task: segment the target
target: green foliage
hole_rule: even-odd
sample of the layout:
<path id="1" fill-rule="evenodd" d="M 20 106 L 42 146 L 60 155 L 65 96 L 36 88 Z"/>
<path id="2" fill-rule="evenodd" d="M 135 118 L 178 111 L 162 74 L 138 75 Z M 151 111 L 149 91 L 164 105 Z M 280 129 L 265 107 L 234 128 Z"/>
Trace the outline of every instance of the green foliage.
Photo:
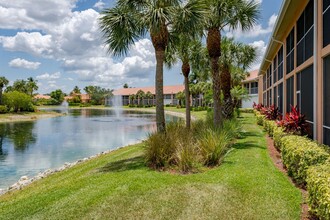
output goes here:
<path id="1" fill-rule="evenodd" d="M 34 107 L 32 103 L 32 97 L 24 93 L 16 91 L 14 91 L 12 92 L 4 93 L 3 96 L 3 103 L 11 110 L 15 112 L 23 111 L 27 111 L 31 112 L 35 111 Z"/>
<path id="2" fill-rule="evenodd" d="M 240 108 L 240 112 L 243 113 L 254 113 L 254 109 L 252 108 Z"/>
<path id="3" fill-rule="evenodd" d="M 255 112 L 257 120 L 257 124 L 263 126 L 264 125 L 264 121 L 265 119 L 264 115 L 263 115 L 259 112 L 257 111 Z"/>
<path id="4" fill-rule="evenodd" d="M 11 92 L 16 91 L 27 94 L 31 96 L 33 96 L 33 92 L 37 90 L 38 90 L 37 81 L 38 80 L 35 80 L 31 77 L 30 77 L 26 80 L 16 80 L 13 84 L 12 86 L 7 86 L 5 92 Z"/>
<path id="5" fill-rule="evenodd" d="M 90 95 L 91 100 L 91 104 L 96 105 L 100 105 L 104 103 L 104 99 L 107 98 L 113 97 L 112 90 L 106 89 L 99 86 L 86 86 L 84 89 L 86 93 Z"/>
<path id="6" fill-rule="evenodd" d="M 282 137 L 286 136 L 287 135 L 288 135 L 283 129 L 282 127 L 275 127 L 273 130 L 273 138 L 275 147 L 279 150 L 280 150 L 281 141 Z"/>
<path id="7" fill-rule="evenodd" d="M 277 123 L 275 121 L 271 120 L 265 120 L 267 119 L 263 120 L 263 122 L 264 130 L 268 133 L 270 137 L 273 137 L 274 130 L 278 127 Z"/>
<path id="8" fill-rule="evenodd" d="M 166 133 L 157 133 L 150 135 L 146 143 L 146 147 L 145 156 L 148 163 L 152 168 L 161 169 L 174 168 L 184 173 L 191 172 L 195 172 L 200 166 L 215 166 L 220 164 L 225 154 L 231 145 L 235 137 L 237 137 L 240 130 L 239 124 L 236 120 L 226 121 L 223 124 L 221 128 L 213 129 L 213 119 L 204 121 L 201 120 L 193 123 L 191 131 L 185 128 L 184 123 L 180 122 L 172 123 L 168 124 Z M 212 118 L 211 113 L 209 117 Z"/>
<path id="9" fill-rule="evenodd" d="M 8 112 L 8 107 L 4 105 L 0 105 L 0 114 L 3 114 Z"/>
<path id="10" fill-rule="evenodd" d="M 322 165 L 314 166 L 310 167 L 307 172 L 307 179 L 308 201 L 309 209 L 312 214 L 316 215 L 319 219 L 330 220 L 330 159 L 328 162 Z"/>
<path id="11" fill-rule="evenodd" d="M 283 163 L 286 167 L 290 176 L 295 180 L 297 184 L 302 185 L 306 184 L 306 175 L 307 170 L 310 166 L 324 163 L 328 159 L 329 155 L 325 150 L 316 143 L 305 137 L 298 136 L 294 135 L 289 135 L 281 138 L 281 142 L 280 146 Z"/>
<path id="12" fill-rule="evenodd" d="M 50 102 L 55 103 L 58 105 L 61 104 L 64 100 L 64 96 L 65 96 L 63 92 L 61 91 L 63 90 L 57 89 L 59 90 L 52 91 L 50 94 L 50 95 L 53 100 Z"/>

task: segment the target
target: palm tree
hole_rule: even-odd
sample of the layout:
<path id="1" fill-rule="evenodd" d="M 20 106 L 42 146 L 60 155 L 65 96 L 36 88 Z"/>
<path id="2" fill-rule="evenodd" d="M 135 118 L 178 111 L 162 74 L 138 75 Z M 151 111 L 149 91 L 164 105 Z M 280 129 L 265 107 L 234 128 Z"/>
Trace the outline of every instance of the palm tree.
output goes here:
<path id="1" fill-rule="evenodd" d="M 79 87 L 77 86 L 75 86 L 71 93 L 74 94 L 81 94 L 81 91 Z M 88 91 L 88 86 L 87 89 Z M 86 88 L 86 87 L 85 86 L 85 88 Z"/>
<path id="2" fill-rule="evenodd" d="M 7 80 L 5 77 L 1 76 L 0 79 L 0 105 L 2 105 L 2 98 L 3 88 L 9 84 L 8 78 Z"/>
<path id="3" fill-rule="evenodd" d="M 239 43 L 234 42 L 233 39 L 223 38 L 221 46 L 222 52 L 222 56 L 220 57 L 220 61 L 221 91 L 222 91 L 224 100 L 222 112 L 225 118 L 231 118 L 233 115 L 234 104 L 232 99 L 231 92 L 233 87 L 231 74 L 235 72 L 241 74 L 241 72 L 245 72 L 245 75 L 247 75 L 247 68 L 255 61 L 256 55 L 256 50 L 252 46 L 246 45 Z"/>
<path id="4" fill-rule="evenodd" d="M 184 77 L 185 93 L 186 120 L 186 128 L 190 129 L 191 120 L 190 109 L 190 98 L 189 79 L 190 69 L 197 69 L 197 67 L 201 58 L 201 54 L 202 46 L 201 42 L 198 36 L 190 35 L 187 33 L 182 32 L 177 36 L 177 40 L 174 44 L 170 46 L 166 52 L 166 63 L 168 67 L 172 67 L 170 66 L 179 59 L 182 63 L 181 70 Z M 192 34 L 197 34 L 201 29 L 197 28 Z"/>
<path id="5" fill-rule="evenodd" d="M 219 59 L 221 55 L 221 32 L 225 27 L 229 27 L 231 29 L 236 29 L 240 27 L 243 30 L 247 30 L 251 29 L 256 22 L 259 16 L 259 10 L 260 4 L 255 2 L 254 0 L 209 0 L 207 1 L 209 9 L 206 26 L 207 35 L 206 39 L 208 54 L 210 58 L 210 65 L 212 70 L 213 90 L 214 114 L 214 125 L 218 127 L 221 123 L 221 102 L 220 98 L 221 90 L 221 79 L 220 74 Z"/>
<path id="6" fill-rule="evenodd" d="M 33 92 L 37 90 L 38 90 L 37 80 L 35 80 L 31 77 L 29 77 L 28 79 L 27 77 L 27 81 L 26 85 L 28 92 L 31 97 L 33 96 Z"/>
<path id="7" fill-rule="evenodd" d="M 152 106 L 150 104 L 150 99 L 153 99 L 153 95 L 149 90 L 145 95 L 145 96 L 148 100 L 148 106 Z"/>
<path id="8" fill-rule="evenodd" d="M 138 90 L 136 94 L 136 96 L 138 100 L 138 105 L 141 106 L 143 105 L 143 100 L 145 97 L 145 92 L 142 90 Z"/>
<path id="9" fill-rule="evenodd" d="M 202 0 L 195 0 L 183 3 L 179 0 L 118 0 L 117 5 L 113 8 L 104 10 L 100 19 L 100 24 L 109 52 L 116 56 L 127 54 L 130 47 L 134 42 L 142 37 L 149 32 L 152 43 L 155 50 L 156 64 L 155 86 L 156 90 L 156 112 L 157 130 L 160 132 L 165 132 L 164 98 L 163 95 L 163 65 L 165 57 L 165 51 L 171 39 L 172 31 L 183 31 L 191 29 L 198 22 L 203 18 L 205 8 Z"/>

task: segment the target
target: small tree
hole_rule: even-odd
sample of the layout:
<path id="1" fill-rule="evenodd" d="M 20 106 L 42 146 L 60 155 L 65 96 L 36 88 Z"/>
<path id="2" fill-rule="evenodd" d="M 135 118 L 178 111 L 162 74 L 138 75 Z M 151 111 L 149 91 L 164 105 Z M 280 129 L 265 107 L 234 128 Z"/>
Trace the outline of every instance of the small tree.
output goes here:
<path id="1" fill-rule="evenodd" d="M 176 94 L 176 98 L 179 102 L 178 106 L 179 105 L 181 108 L 183 106 L 183 102 L 185 98 L 185 93 L 181 91 Z"/>
<path id="2" fill-rule="evenodd" d="M 15 112 L 26 111 L 34 111 L 32 100 L 31 96 L 28 95 L 24 93 L 16 91 L 12 91 L 14 92 L 5 93 L 3 99 L 4 104 L 10 109 Z"/>
<path id="3" fill-rule="evenodd" d="M 2 76 L 1 78 L 0 76 L 0 105 L 2 105 L 2 98 L 3 88 L 9 84 L 9 83 L 8 79 Z"/>
<path id="4" fill-rule="evenodd" d="M 138 105 L 141 106 L 143 105 L 142 100 L 143 100 L 145 96 L 145 92 L 141 90 L 138 90 L 136 94 L 136 96 L 138 100 Z"/>
<path id="5" fill-rule="evenodd" d="M 52 91 L 50 94 L 51 98 L 53 98 L 56 102 L 56 104 L 61 104 L 64 100 L 64 92 L 63 94 L 62 90 L 58 89 L 59 90 Z"/>
<path id="6" fill-rule="evenodd" d="M 152 106 L 150 104 L 150 99 L 153 99 L 153 94 L 149 91 L 145 94 L 145 98 L 147 98 L 148 102 L 148 106 Z"/>

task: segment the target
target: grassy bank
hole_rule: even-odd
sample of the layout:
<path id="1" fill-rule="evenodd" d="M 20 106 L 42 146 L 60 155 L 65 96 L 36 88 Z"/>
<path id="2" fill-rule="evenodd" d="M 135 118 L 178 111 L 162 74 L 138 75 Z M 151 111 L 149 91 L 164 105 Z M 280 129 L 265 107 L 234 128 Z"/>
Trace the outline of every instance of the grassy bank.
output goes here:
<path id="1" fill-rule="evenodd" d="M 243 114 L 242 122 L 243 126 L 242 138 L 238 140 L 226 157 L 221 166 L 202 173 L 187 175 L 173 174 L 153 171 L 144 165 L 142 144 L 126 147 L 79 165 L 36 182 L 20 191 L 13 192 L 0 197 L 0 219 L 291 219 L 300 219 L 300 204 L 302 200 L 300 192 L 288 181 L 287 177 L 275 168 L 268 154 L 264 134 L 256 124 L 253 114 Z"/>
<path id="2" fill-rule="evenodd" d="M 39 112 L 28 112 L 16 113 L 12 113 L 0 114 L 0 123 L 14 122 L 23 121 L 32 121 L 43 118 L 47 118 L 63 116 L 64 115 L 63 113 L 51 112 L 41 111 L 37 111 Z"/>

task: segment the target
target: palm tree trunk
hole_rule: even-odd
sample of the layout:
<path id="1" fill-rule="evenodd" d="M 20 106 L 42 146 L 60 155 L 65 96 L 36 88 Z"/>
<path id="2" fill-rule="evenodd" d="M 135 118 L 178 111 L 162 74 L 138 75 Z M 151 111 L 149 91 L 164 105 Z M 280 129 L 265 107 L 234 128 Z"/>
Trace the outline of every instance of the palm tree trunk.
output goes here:
<path id="1" fill-rule="evenodd" d="M 0 105 L 2 105 L 2 92 L 3 88 L 0 87 Z"/>
<path id="2" fill-rule="evenodd" d="M 210 55 L 211 63 L 212 76 L 213 84 L 213 91 L 214 111 L 214 126 L 220 126 L 221 122 L 221 102 L 220 98 L 221 92 L 221 80 L 219 70 L 219 58 L 221 55 L 221 34 L 219 28 L 212 28 L 208 30 L 207 37 L 206 42 L 207 40 L 207 46 L 209 57 Z"/>
<path id="3" fill-rule="evenodd" d="M 221 82 L 219 70 L 219 66 L 218 59 L 216 58 L 211 58 L 212 77 L 213 81 L 213 92 L 214 110 L 214 126 L 216 126 L 216 127 L 221 125 Z"/>
<path id="4" fill-rule="evenodd" d="M 222 113 L 223 113 L 224 118 L 228 119 L 233 117 L 233 106 L 232 99 L 230 91 L 231 91 L 231 76 L 230 72 L 229 67 L 228 65 L 223 65 L 221 69 L 220 75 L 221 77 L 221 89 L 223 93 L 224 97 L 224 104 Z"/>
<path id="5" fill-rule="evenodd" d="M 185 97 L 186 113 L 186 128 L 189 129 L 190 129 L 191 122 L 190 107 L 190 98 L 189 85 L 189 81 L 188 77 L 185 76 L 184 78 L 185 90 Z"/>
<path id="6" fill-rule="evenodd" d="M 160 132 L 164 132 L 166 131 L 165 126 L 165 121 L 164 106 L 163 87 L 163 64 L 165 56 L 165 50 L 157 50 L 155 51 L 156 55 L 156 75 L 155 79 L 156 99 L 156 115 L 157 131 Z"/>

